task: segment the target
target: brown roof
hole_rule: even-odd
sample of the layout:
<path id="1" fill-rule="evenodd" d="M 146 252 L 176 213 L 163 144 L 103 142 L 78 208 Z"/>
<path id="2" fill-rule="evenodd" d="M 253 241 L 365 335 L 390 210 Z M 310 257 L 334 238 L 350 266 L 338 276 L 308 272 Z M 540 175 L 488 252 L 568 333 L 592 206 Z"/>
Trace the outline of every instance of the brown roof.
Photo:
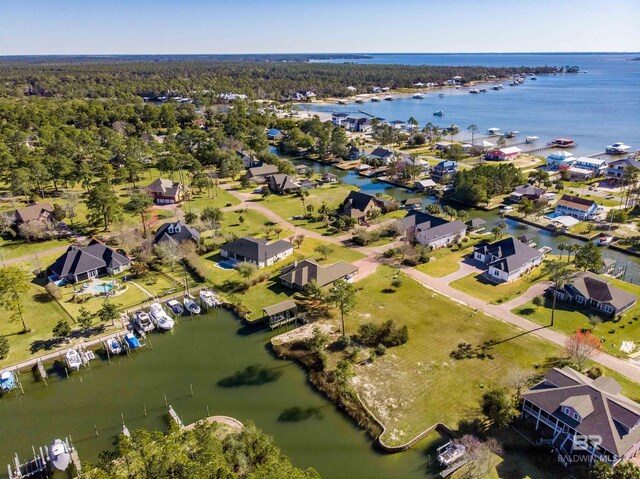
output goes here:
<path id="1" fill-rule="evenodd" d="M 282 302 L 274 305 L 264 307 L 263 311 L 267 316 L 271 316 L 291 310 L 297 307 L 296 303 L 292 300 L 286 300 Z"/>
<path id="2" fill-rule="evenodd" d="M 563 195 L 557 203 L 557 205 L 565 206 L 583 211 L 588 211 L 593 205 L 596 201 L 580 198 L 575 196 L 567 195 Z"/>
<path id="3" fill-rule="evenodd" d="M 601 303 L 605 303 L 610 304 L 617 309 L 621 309 L 631 304 L 637 300 L 637 296 L 620 288 L 611 285 L 609 281 L 605 280 L 594 274 L 589 272 L 579 272 L 574 275 L 570 285 L 584 297 L 595 300 Z"/>
<path id="4" fill-rule="evenodd" d="M 18 222 L 27 222 L 40 219 L 43 212 L 44 211 L 51 213 L 53 212 L 53 208 L 51 204 L 47 202 L 48 203 L 38 203 L 25 207 L 16 209 L 15 215 Z"/>
<path id="5" fill-rule="evenodd" d="M 324 286 L 332 283 L 339 279 L 343 278 L 358 271 L 357 267 L 347 262 L 341 261 L 328 266 L 322 266 L 312 260 L 304 260 L 284 268 L 280 277 L 281 280 L 299 287 L 303 287 L 314 280 L 320 286 Z"/>
<path id="6" fill-rule="evenodd" d="M 160 194 L 164 196 L 172 197 L 176 197 L 185 190 L 184 186 L 179 182 L 175 182 L 171 180 L 160 178 L 158 178 L 147 187 L 147 190 L 150 192 Z"/>

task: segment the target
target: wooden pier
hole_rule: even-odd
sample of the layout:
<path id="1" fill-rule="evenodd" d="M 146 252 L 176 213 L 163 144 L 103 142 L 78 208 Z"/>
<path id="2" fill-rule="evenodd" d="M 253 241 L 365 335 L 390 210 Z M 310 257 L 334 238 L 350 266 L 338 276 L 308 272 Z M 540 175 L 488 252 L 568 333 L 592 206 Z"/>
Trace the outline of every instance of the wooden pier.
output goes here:
<path id="1" fill-rule="evenodd" d="M 444 470 L 440 472 L 440 477 L 445 478 L 451 475 L 469 462 L 468 459 L 462 459 L 451 466 Z"/>
<path id="2" fill-rule="evenodd" d="M 16 452 L 11 464 L 7 465 L 8 479 L 44 479 L 50 477 L 50 472 L 53 468 L 48 446 L 42 446 L 37 449 L 32 446 L 32 451 L 33 457 L 22 462 Z M 66 471 L 67 477 L 74 478 L 78 478 L 81 472 L 81 464 L 78 453 L 68 436 L 65 441 L 65 443 L 71 459 L 69 466 Z"/>
<path id="3" fill-rule="evenodd" d="M 168 412 L 170 418 L 178 427 L 182 429 L 184 426 L 182 419 L 181 419 L 171 405 L 169 405 Z"/>

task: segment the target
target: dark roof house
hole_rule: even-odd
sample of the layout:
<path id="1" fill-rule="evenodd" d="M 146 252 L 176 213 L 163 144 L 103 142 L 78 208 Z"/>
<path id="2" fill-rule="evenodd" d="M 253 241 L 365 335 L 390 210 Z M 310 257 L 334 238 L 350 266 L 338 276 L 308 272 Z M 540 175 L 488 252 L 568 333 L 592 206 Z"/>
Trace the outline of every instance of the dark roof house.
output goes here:
<path id="1" fill-rule="evenodd" d="M 516 187 L 510 195 L 510 199 L 515 202 L 519 202 L 526 198 L 532 201 L 536 201 L 544 198 L 544 196 L 547 190 L 542 188 L 536 187 L 530 184 L 522 185 Z"/>
<path id="2" fill-rule="evenodd" d="M 341 215 L 356 219 L 361 222 L 363 222 L 367 220 L 372 211 L 384 211 L 388 206 L 390 202 L 381 198 L 359 191 L 351 191 L 347 197 L 343 202 L 339 210 Z"/>
<path id="3" fill-rule="evenodd" d="M 282 269 L 280 277 L 280 281 L 286 286 L 297 289 L 301 289 L 308 284 L 314 281 L 320 286 L 325 286 L 333 283 L 339 279 L 350 279 L 357 273 L 358 268 L 348 262 L 340 261 L 328 266 L 324 266 L 320 265 L 313 260 L 306 259 L 288 266 Z"/>
<path id="4" fill-rule="evenodd" d="M 265 182 L 267 177 L 278 173 L 278 166 L 264 163 L 259 164 L 259 165 L 248 168 L 246 175 L 248 179 L 258 182 Z"/>
<path id="5" fill-rule="evenodd" d="M 293 244 L 287 241 L 281 240 L 269 243 L 265 240 L 255 238 L 247 236 L 225 244 L 221 249 L 220 253 L 223 258 L 228 258 L 237 261 L 253 263 L 260 268 L 270 265 L 285 258 L 293 253 Z"/>
<path id="6" fill-rule="evenodd" d="M 130 260 L 124 255 L 94 239 L 86 247 L 70 246 L 65 253 L 54 262 L 49 268 L 49 273 L 55 280 L 64 279 L 70 282 L 77 282 L 105 275 L 111 275 L 116 274 L 124 270 L 130 266 Z"/>
<path id="7" fill-rule="evenodd" d="M 518 279 L 522 274 L 531 270 L 534 266 L 538 266 L 542 261 L 543 254 L 539 251 L 522 242 L 510 237 L 490 244 L 486 243 L 482 243 L 474 247 L 474 258 L 488 265 L 487 278 L 496 282 L 506 282 Z"/>
<path id="8" fill-rule="evenodd" d="M 301 186 L 296 177 L 284 174 L 276 174 L 268 177 L 268 182 L 270 190 L 275 193 L 280 194 L 284 194 L 300 190 Z"/>
<path id="9" fill-rule="evenodd" d="M 170 242 L 178 244 L 190 240 L 197 243 L 200 237 L 200 233 L 196 230 L 185 223 L 180 219 L 177 223 L 163 223 L 157 231 L 153 243 L 154 245 L 161 244 L 165 242 Z"/>
<path id="10" fill-rule="evenodd" d="M 419 211 L 413 210 L 408 212 L 406 216 L 399 221 L 406 232 L 409 239 L 423 245 L 433 248 L 438 248 L 449 245 L 453 243 L 466 234 L 467 227 L 461 220 L 449 221 L 443 218 Z"/>
<path id="11" fill-rule="evenodd" d="M 182 183 L 171 180 L 160 178 L 151 183 L 146 189 L 157 204 L 172 204 L 180 202 L 183 198 L 183 196 L 187 189 Z"/>
<path id="12" fill-rule="evenodd" d="M 640 405 L 620 393 L 621 387 L 613 378 L 602 376 L 592 379 L 568 367 L 562 369 L 552 368 L 545 376 L 542 381 L 522 395 L 523 416 L 532 420 L 535 424 L 535 429 L 540 435 L 550 437 L 549 441 L 564 462 L 601 460 L 613 465 L 621 460 L 633 457 L 640 448 Z"/>
<path id="13" fill-rule="evenodd" d="M 590 272 L 579 272 L 574 274 L 570 282 L 563 287 L 558 289 L 557 296 L 562 300 L 572 302 L 595 309 L 610 315 L 618 314 L 634 305 L 637 300 L 637 295 L 612 285 L 611 282 Z"/>
<path id="14" fill-rule="evenodd" d="M 370 157 L 383 163 L 387 163 L 392 160 L 395 156 L 394 152 L 390 150 L 380 147 L 376 147 L 369 155 Z"/>

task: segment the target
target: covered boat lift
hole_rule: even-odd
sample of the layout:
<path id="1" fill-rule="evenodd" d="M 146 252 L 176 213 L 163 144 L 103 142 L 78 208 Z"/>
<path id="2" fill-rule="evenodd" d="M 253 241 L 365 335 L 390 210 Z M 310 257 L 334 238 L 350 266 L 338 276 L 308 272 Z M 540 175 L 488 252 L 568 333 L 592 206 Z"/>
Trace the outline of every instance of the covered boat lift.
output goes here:
<path id="1" fill-rule="evenodd" d="M 287 300 L 280 303 L 266 307 L 263 310 L 264 318 L 268 319 L 269 327 L 273 329 L 280 326 L 297 320 L 297 304 L 292 300 Z"/>

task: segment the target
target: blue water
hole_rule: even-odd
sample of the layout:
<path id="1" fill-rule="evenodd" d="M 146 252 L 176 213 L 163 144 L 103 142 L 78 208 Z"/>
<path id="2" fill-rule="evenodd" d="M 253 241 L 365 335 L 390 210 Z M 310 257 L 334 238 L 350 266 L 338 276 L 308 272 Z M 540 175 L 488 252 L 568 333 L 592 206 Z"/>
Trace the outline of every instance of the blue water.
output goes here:
<path id="1" fill-rule="evenodd" d="M 576 65 L 587 74 L 539 75 L 537 81 L 527 80 L 525 84 L 511 88 L 506 81 L 504 90 L 471 95 L 464 89 L 445 89 L 443 99 L 436 93 L 430 93 L 422 100 L 404 98 L 376 103 L 312 106 L 313 110 L 355 112 L 359 109 L 388 120 L 406 120 L 413 115 L 422 125 L 431 122 L 442 127 L 456 123 L 462 130 L 461 139 L 471 138 L 464 128 L 474 122 L 484 134 L 489 127 L 499 127 L 502 131 L 519 130 L 522 137 L 530 135 L 539 136 L 541 145 L 557 137 L 571 137 L 579 144 L 573 153 L 588 154 L 603 152 L 605 146 L 617 141 L 622 141 L 640 150 L 640 61 L 631 61 L 639 54 L 374 54 L 370 59 L 350 60 L 354 63 L 419 65 L 550 66 Z M 437 117 L 431 113 L 437 110 L 444 110 L 444 117 Z M 331 60 L 337 64 L 345 60 Z"/>

